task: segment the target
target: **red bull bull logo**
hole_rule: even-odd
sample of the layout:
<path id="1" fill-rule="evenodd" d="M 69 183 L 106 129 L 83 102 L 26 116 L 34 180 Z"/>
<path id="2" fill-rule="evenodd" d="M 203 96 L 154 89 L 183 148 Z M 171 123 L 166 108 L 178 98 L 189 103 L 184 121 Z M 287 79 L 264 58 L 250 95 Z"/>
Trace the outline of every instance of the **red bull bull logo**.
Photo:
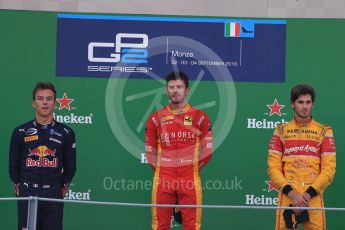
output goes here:
<path id="1" fill-rule="evenodd" d="M 46 146 L 40 146 L 36 148 L 31 150 L 30 148 L 28 156 L 36 156 L 40 158 L 38 160 L 34 160 L 34 159 L 28 157 L 26 160 L 26 166 L 29 167 L 57 167 L 58 165 L 58 158 L 55 158 L 55 155 L 56 150 L 52 150 Z M 52 160 L 50 160 L 46 157 L 50 156 L 54 157 Z"/>
<path id="2" fill-rule="evenodd" d="M 57 150 L 54 150 L 54 151 L 50 149 L 46 146 L 40 146 L 34 149 L 33 150 L 29 149 L 30 154 L 27 156 L 37 156 L 41 158 L 48 157 L 46 156 L 51 156 L 55 157 L 55 151 Z"/>

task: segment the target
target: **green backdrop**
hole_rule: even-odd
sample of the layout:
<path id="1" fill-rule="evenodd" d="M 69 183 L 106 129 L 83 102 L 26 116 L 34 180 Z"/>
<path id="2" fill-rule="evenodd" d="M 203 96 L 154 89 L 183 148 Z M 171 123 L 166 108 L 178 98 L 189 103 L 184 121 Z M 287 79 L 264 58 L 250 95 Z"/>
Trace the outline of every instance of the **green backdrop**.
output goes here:
<path id="1" fill-rule="evenodd" d="M 136 131 L 137 125 L 142 118 L 147 106 L 151 103 L 153 97 L 146 97 L 139 100 L 128 100 L 128 96 L 139 94 L 160 87 L 161 83 L 148 80 L 118 80 L 117 84 L 123 84 L 121 101 L 116 97 L 110 102 L 121 106 L 124 115 L 123 120 L 116 116 L 108 119 L 105 100 L 107 87 L 112 83 L 108 79 L 61 77 L 55 76 L 56 32 L 56 13 L 50 12 L 10 11 L 0 10 L 0 75 L 1 112 L 0 133 L 0 176 L 1 180 L 0 197 L 12 197 L 13 193 L 8 174 L 8 151 L 10 135 L 13 128 L 32 118 L 34 114 L 31 105 L 31 91 L 36 81 L 52 81 L 57 87 L 59 99 L 65 94 L 74 100 L 71 104 L 71 110 L 56 108 L 56 115 L 85 117 L 92 122 L 68 124 L 75 130 L 77 139 L 78 161 L 77 172 L 68 198 L 101 201 L 150 203 L 152 171 L 139 152 L 129 152 L 113 134 L 117 132 L 127 134 L 129 130 L 112 130 L 110 124 L 115 121 L 119 123 L 125 122 L 136 136 L 143 140 L 143 130 Z M 338 166 L 334 181 L 325 193 L 325 202 L 327 207 L 345 207 L 344 187 L 344 135 L 341 131 L 343 127 L 344 76 L 345 30 L 345 20 L 329 19 L 287 19 L 286 83 L 235 83 L 236 93 L 236 111 L 231 130 L 214 153 L 213 159 L 201 173 L 205 188 L 202 203 L 220 205 L 268 205 L 277 196 L 277 192 L 266 184 L 269 179 L 266 173 L 267 145 L 273 130 L 268 129 L 248 127 L 248 119 L 259 121 L 273 121 L 290 120 L 293 114 L 289 104 L 289 89 L 297 83 L 308 83 L 315 87 L 317 95 L 313 114 L 316 120 L 332 125 L 335 133 L 338 154 L 337 159 Z M 65 205 L 64 225 L 66 230 L 79 229 L 150 229 L 150 208 L 102 206 L 69 203 Z M 204 209 L 203 214 L 203 229 L 274 229 L 275 211 L 269 210 Z M 200 104 L 210 101 L 210 94 L 216 105 L 205 109 L 213 121 L 225 125 L 232 119 L 222 116 L 220 98 L 226 96 L 215 82 L 200 82 L 197 90 L 190 98 L 191 104 Z M 0 202 L 1 218 L 0 229 L 15 229 L 17 220 L 15 202 Z M 344 229 L 343 213 L 331 211 L 327 213 L 328 229 Z M 281 109 L 281 116 L 275 115 L 269 116 L 268 104 L 272 104 L 275 99 L 285 107 Z M 167 103 L 167 98 L 163 97 L 161 101 L 163 105 Z M 180 225 L 174 224 L 174 229 L 182 229 Z M 226 88 L 234 83 L 224 83 Z M 129 136 L 129 144 L 133 141 Z"/>

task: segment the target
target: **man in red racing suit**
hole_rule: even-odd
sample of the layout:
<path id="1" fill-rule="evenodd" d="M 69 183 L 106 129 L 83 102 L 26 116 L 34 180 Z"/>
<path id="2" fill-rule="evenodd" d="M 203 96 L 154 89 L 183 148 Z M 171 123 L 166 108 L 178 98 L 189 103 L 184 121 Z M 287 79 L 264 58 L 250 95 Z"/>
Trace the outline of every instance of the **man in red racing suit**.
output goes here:
<path id="1" fill-rule="evenodd" d="M 167 76 L 167 94 L 170 99 L 169 105 L 151 115 L 148 119 L 146 124 L 145 143 L 147 160 L 154 171 L 154 175 L 152 193 L 152 204 L 176 204 L 176 199 L 179 205 L 201 205 L 202 201 L 202 190 L 199 170 L 211 159 L 212 153 L 212 134 L 210 121 L 206 113 L 190 106 L 186 101 L 185 97 L 188 92 L 188 77 L 183 72 L 172 73 Z M 163 230 L 170 229 L 173 208 L 152 207 L 152 230 Z M 181 208 L 183 227 L 184 230 L 199 230 L 201 225 L 201 208 Z"/>

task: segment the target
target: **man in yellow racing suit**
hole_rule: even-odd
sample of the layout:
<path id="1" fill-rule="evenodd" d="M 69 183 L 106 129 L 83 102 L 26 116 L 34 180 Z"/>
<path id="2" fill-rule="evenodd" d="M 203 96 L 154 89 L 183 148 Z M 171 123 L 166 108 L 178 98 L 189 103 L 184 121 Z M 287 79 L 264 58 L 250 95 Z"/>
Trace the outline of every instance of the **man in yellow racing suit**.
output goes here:
<path id="1" fill-rule="evenodd" d="M 315 95 L 313 88 L 307 85 L 297 85 L 291 91 L 291 104 L 294 110 L 294 120 L 277 126 L 269 143 L 268 164 L 268 174 L 279 190 L 279 196 L 278 205 L 283 206 L 308 207 L 324 207 L 323 198 L 323 193 L 327 187 L 332 181 L 335 173 L 336 163 L 336 151 L 332 128 L 329 126 L 318 123 L 311 116 Z M 318 230 L 326 227 L 325 212 L 320 210 L 308 210 L 309 220 L 303 224 L 303 229 Z M 285 224 L 283 214 L 284 210 L 277 208 L 276 219 L 276 229 L 288 229 Z M 300 214 L 301 210 L 294 210 L 296 216 Z"/>

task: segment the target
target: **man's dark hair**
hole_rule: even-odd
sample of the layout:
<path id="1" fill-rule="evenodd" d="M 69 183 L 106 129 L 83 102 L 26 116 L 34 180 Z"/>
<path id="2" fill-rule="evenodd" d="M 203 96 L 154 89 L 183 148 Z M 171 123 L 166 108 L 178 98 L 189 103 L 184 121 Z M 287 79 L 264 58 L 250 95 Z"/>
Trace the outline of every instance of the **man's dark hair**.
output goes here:
<path id="1" fill-rule="evenodd" d="M 166 76 L 166 83 L 167 85 L 169 81 L 174 80 L 183 80 L 187 89 L 189 86 L 189 80 L 187 74 L 184 73 L 184 72 L 178 71 L 180 72 L 172 72 Z"/>
<path id="2" fill-rule="evenodd" d="M 53 91 L 54 93 L 54 101 L 56 98 L 56 91 L 54 85 L 50 82 L 39 82 L 41 81 L 37 82 L 34 89 L 32 93 L 33 99 L 34 102 L 35 100 L 36 92 L 39 90 L 49 89 Z"/>
<path id="3" fill-rule="evenodd" d="M 310 95 L 312 99 L 312 102 L 314 102 L 315 98 L 315 92 L 313 88 L 309 85 L 305 84 L 301 84 L 293 87 L 291 91 L 291 95 L 290 99 L 291 103 L 293 103 L 302 95 Z"/>

